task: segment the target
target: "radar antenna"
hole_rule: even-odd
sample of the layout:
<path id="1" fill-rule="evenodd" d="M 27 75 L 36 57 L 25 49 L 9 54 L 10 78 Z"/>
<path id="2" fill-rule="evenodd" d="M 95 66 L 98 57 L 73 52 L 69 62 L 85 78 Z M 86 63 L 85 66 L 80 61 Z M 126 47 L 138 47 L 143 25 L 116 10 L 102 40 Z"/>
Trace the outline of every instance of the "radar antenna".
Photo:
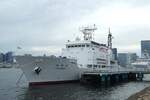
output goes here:
<path id="1" fill-rule="evenodd" d="M 110 29 L 109 27 L 108 34 L 108 48 L 112 49 L 112 38 L 113 40 L 112 33 L 110 31 Z"/>
<path id="2" fill-rule="evenodd" d="M 95 23 L 93 26 L 82 27 L 80 30 L 84 35 L 84 40 L 93 40 L 93 35 L 95 30 L 97 30 L 96 25 L 95 27 Z"/>

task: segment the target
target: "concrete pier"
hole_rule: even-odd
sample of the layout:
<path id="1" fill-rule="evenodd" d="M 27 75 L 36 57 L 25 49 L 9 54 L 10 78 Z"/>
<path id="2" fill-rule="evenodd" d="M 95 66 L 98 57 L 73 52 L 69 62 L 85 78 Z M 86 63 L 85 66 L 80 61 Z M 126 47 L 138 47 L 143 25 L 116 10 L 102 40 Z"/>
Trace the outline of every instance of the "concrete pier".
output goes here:
<path id="1" fill-rule="evenodd" d="M 142 81 L 144 76 L 144 74 L 142 73 L 138 73 L 137 76 L 137 80 L 138 80 Z"/>
<path id="2" fill-rule="evenodd" d="M 143 73 L 134 73 L 128 72 L 130 73 L 113 73 L 115 74 L 109 73 L 86 73 L 82 74 L 81 79 L 80 78 L 81 83 L 97 83 L 102 85 L 113 84 L 121 82 L 134 81 L 138 80 L 142 81 L 143 77 Z"/>

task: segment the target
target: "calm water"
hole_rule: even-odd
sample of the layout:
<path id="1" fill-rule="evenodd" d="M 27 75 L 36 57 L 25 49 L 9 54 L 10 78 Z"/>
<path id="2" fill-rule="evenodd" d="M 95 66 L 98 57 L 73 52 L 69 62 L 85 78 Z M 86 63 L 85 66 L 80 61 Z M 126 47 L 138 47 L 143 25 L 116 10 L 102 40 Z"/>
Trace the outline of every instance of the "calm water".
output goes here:
<path id="1" fill-rule="evenodd" d="M 114 86 L 105 87 L 95 86 L 86 85 L 82 85 L 79 83 L 61 84 L 45 86 L 33 88 L 28 88 L 26 79 L 23 77 L 18 85 L 16 85 L 16 83 L 20 76 L 22 72 L 18 69 L 10 68 L 12 69 L 0 69 L 0 100 L 124 100 L 128 98 L 131 95 L 145 88 L 146 87 L 150 86 L 150 82 L 148 78 L 146 79 L 142 82 L 131 82 L 118 84 Z"/>

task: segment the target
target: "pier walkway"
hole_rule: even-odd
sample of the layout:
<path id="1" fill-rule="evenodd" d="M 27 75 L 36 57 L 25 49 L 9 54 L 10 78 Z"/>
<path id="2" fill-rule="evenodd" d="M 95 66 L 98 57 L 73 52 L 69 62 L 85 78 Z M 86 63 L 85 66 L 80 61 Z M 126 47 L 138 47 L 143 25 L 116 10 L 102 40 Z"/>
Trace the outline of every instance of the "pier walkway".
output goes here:
<path id="1" fill-rule="evenodd" d="M 118 68 L 113 68 L 109 67 L 111 68 L 105 68 L 91 69 L 93 70 L 90 69 L 84 70 L 82 74 L 101 74 L 99 75 L 104 74 L 114 74 L 129 73 L 137 73 L 150 74 L 150 68 L 133 68 L 135 67 L 131 68 L 133 67 L 129 68 L 131 67 L 125 68 L 122 67 Z"/>
<path id="2" fill-rule="evenodd" d="M 87 82 L 94 81 L 98 81 L 102 82 L 113 81 L 111 82 L 122 80 L 120 81 L 127 80 L 142 80 L 144 76 L 144 74 L 150 74 L 150 68 L 143 68 L 127 67 L 128 68 L 119 67 L 117 68 L 111 67 L 107 68 L 99 68 L 95 69 L 97 68 L 93 69 L 83 69 L 81 75 L 81 82 L 85 82 L 89 81 Z"/>

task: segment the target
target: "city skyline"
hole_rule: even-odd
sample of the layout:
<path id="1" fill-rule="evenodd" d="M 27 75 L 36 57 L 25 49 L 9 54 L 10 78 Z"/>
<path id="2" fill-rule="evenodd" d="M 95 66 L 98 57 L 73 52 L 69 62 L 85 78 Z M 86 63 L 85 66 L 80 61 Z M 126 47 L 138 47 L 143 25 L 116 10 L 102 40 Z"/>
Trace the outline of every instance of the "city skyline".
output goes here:
<path id="1" fill-rule="evenodd" d="M 81 39 L 83 35 L 79 31 L 79 27 L 86 25 L 91 25 L 96 24 L 98 29 L 95 33 L 94 37 L 95 41 L 102 43 L 107 43 L 107 38 L 108 28 L 110 27 L 112 33 L 114 37 L 113 42 L 113 47 L 118 48 L 118 52 L 135 52 L 140 56 L 140 44 L 141 40 L 150 40 L 150 34 L 149 36 L 150 28 L 150 22 L 149 18 L 150 16 L 149 12 L 150 8 L 150 0 L 128 0 L 124 1 L 112 0 L 89 0 L 77 2 L 76 0 L 70 0 L 66 2 L 66 0 L 42 0 L 44 1 L 36 0 L 38 1 L 30 0 L 25 0 L 21 1 L 17 0 L 2 0 L 0 3 L 0 11 L 1 15 L 0 20 L 0 33 L 2 37 L 0 40 L 0 52 L 4 52 L 11 51 L 21 53 L 31 53 L 35 55 L 47 54 L 51 55 L 52 54 L 60 54 L 62 48 L 66 47 L 64 45 L 67 40 L 75 40 L 75 37 L 79 36 Z M 22 49 L 18 49 L 19 46 Z"/>
<path id="2" fill-rule="evenodd" d="M 144 57 L 149 57 L 150 53 L 150 40 L 142 40 L 141 43 L 141 56 Z"/>

